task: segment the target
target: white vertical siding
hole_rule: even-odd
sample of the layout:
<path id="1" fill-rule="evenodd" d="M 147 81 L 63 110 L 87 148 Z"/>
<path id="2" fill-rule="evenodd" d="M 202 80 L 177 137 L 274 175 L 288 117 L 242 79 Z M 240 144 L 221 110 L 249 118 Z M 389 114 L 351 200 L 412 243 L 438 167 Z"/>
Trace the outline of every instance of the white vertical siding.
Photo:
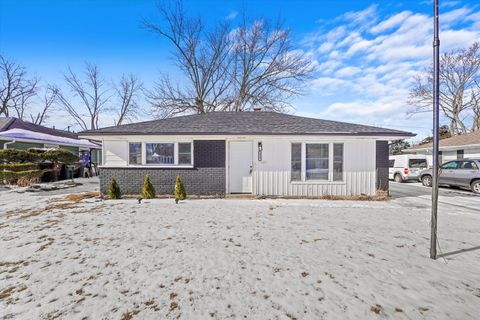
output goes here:
<path id="1" fill-rule="evenodd" d="M 337 140 L 333 141 L 326 140 L 314 140 L 310 137 L 308 141 L 300 139 L 274 139 L 268 140 L 264 139 L 255 141 L 254 145 L 256 150 L 257 142 L 262 141 L 263 146 L 262 161 L 259 162 L 255 153 L 253 179 L 253 193 L 259 195 L 299 196 L 338 195 L 352 195 L 365 194 L 372 195 L 376 193 L 375 139 L 352 139 L 344 141 Z M 313 143 L 328 143 L 332 142 L 344 144 L 344 181 L 290 181 L 290 167 L 291 151 L 290 146 L 292 142 L 304 142 Z"/>
<path id="2" fill-rule="evenodd" d="M 128 145 L 127 141 L 103 141 L 104 157 L 105 161 L 104 163 L 109 166 L 126 166 L 128 163 Z"/>

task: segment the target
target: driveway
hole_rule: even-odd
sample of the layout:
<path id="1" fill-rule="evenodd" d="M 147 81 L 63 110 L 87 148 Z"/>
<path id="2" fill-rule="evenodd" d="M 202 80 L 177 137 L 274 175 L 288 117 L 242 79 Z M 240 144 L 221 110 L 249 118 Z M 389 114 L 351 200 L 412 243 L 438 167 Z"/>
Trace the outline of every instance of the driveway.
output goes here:
<path id="1" fill-rule="evenodd" d="M 439 213 L 443 211 L 453 212 L 457 212 L 480 215 L 480 195 L 474 193 L 468 190 L 456 189 L 448 187 L 439 187 Z M 393 200 L 395 200 L 408 206 L 419 208 L 431 208 L 431 197 L 432 189 L 424 186 L 420 183 L 416 182 L 398 183 L 390 181 L 390 194 Z"/>

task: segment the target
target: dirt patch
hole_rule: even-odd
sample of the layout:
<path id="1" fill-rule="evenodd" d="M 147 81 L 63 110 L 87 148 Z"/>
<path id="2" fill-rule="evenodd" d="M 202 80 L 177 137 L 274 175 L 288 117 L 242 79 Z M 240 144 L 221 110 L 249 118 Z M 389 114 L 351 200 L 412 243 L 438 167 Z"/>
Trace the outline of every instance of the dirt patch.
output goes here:
<path id="1" fill-rule="evenodd" d="M 370 311 L 375 312 L 373 313 L 379 314 L 382 310 L 382 306 L 378 304 L 374 304 L 376 305 L 371 306 Z"/>

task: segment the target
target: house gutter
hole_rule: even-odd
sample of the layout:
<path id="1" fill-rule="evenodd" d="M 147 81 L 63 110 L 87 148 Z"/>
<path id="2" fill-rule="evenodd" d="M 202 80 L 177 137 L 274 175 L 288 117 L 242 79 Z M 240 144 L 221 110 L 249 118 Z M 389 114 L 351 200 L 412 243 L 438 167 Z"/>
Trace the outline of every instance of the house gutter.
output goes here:
<path id="1" fill-rule="evenodd" d="M 12 140 L 12 141 L 4 143 L 3 148 L 4 150 L 8 149 L 8 145 L 11 144 L 15 143 L 16 141 L 17 140 Z"/>

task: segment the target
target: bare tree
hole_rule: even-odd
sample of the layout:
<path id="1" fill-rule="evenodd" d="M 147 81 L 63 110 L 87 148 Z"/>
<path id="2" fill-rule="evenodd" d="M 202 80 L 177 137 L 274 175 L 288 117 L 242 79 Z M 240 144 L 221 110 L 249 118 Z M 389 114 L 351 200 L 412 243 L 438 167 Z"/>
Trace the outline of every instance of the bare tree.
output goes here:
<path id="1" fill-rule="evenodd" d="M 223 22 L 211 30 L 206 30 L 201 18 L 189 18 L 179 0 L 175 4 L 161 3 L 158 7 L 163 20 L 161 24 L 145 21 L 143 26 L 167 40 L 174 46 L 173 57 L 176 63 L 187 79 L 184 89 L 174 84 L 167 76 L 163 76 L 156 84 L 153 90 L 147 91 L 147 97 L 161 116 L 171 116 L 176 114 L 188 112 L 193 113 L 203 113 L 217 110 L 229 102 L 224 96 L 229 84 L 228 70 L 230 54 L 229 25 Z"/>
<path id="2" fill-rule="evenodd" d="M 73 119 L 83 130 L 94 129 L 98 128 L 99 117 L 105 109 L 106 104 L 110 97 L 107 95 L 108 91 L 105 80 L 102 78 L 96 65 L 88 63 L 86 63 L 84 77 L 83 81 L 70 67 L 64 77 L 64 79 L 73 96 L 81 102 L 81 108 L 62 91 L 58 91 L 57 95 L 58 101 Z"/>
<path id="3" fill-rule="evenodd" d="M 480 130 L 480 78 L 479 80 L 475 80 L 475 84 L 476 86 L 472 91 L 472 98 L 471 96 L 472 102 L 473 121 L 472 124 L 472 131 L 475 131 Z"/>
<path id="4" fill-rule="evenodd" d="M 52 111 L 54 106 L 57 101 L 59 90 L 56 86 L 48 85 L 44 91 L 41 101 L 40 106 L 41 104 L 41 110 L 35 114 L 30 114 L 31 122 L 38 125 L 42 125 L 46 120 L 49 116 L 49 112 Z"/>
<path id="5" fill-rule="evenodd" d="M 469 132 L 468 123 L 472 123 L 471 130 L 478 129 L 479 118 L 479 100 L 480 88 L 478 85 L 480 77 L 480 43 L 476 42 L 467 49 L 456 50 L 442 55 L 440 61 L 440 107 L 444 116 L 450 120 L 450 130 L 453 135 Z M 408 103 L 415 107 L 412 113 L 431 111 L 433 98 L 432 91 L 433 80 L 432 76 L 433 72 L 431 67 L 421 75 L 416 76 L 414 84 L 410 91 Z"/>
<path id="6" fill-rule="evenodd" d="M 149 22 L 144 23 L 145 27 L 166 39 L 173 45 L 173 57 L 186 79 L 184 87 L 175 83 L 166 75 L 162 76 L 152 89 L 146 92 L 146 96 L 160 117 L 167 117 L 182 113 L 202 113 L 214 111 L 241 111 L 250 109 L 255 106 L 260 106 L 270 110 L 282 110 L 289 105 L 288 101 L 291 96 L 299 94 L 301 85 L 309 76 L 313 70 L 312 64 L 302 52 L 293 48 L 290 32 L 280 22 L 273 24 L 264 20 L 257 20 L 247 24 L 248 19 L 244 18 L 242 24 L 234 28 L 224 21 L 216 23 L 214 27 L 207 30 L 201 19 L 189 17 L 183 8 L 181 2 L 177 1 L 173 6 L 166 3 L 160 4 L 159 9 L 163 20 L 160 25 Z"/>
<path id="7" fill-rule="evenodd" d="M 295 50 L 291 42 L 291 33 L 279 19 L 274 25 L 269 20 L 258 20 L 248 23 L 245 16 L 241 25 L 232 32 L 234 47 L 234 66 L 232 74 L 234 86 L 234 100 L 231 107 L 231 111 L 239 111 L 251 109 L 256 106 L 260 106 L 268 110 L 282 111 L 290 106 L 288 99 L 301 93 L 301 86 L 310 76 L 314 67 L 303 51 Z"/>
<path id="8" fill-rule="evenodd" d="M 10 116 L 12 111 L 16 114 L 17 117 L 23 119 L 24 117 L 26 108 L 31 98 L 35 96 L 37 92 L 38 79 L 35 77 L 29 78 L 27 74 L 26 68 L 11 60 L 8 60 L 4 57 L 0 55 L 0 68 L 1 76 L 0 99 L 0 115 Z"/>
<path id="9" fill-rule="evenodd" d="M 119 82 L 115 87 L 115 91 L 118 99 L 120 102 L 120 106 L 116 113 L 118 117 L 115 121 L 115 125 L 118 126 L 122 124 L 126 121 L 130 121 L 136 118 L 138 111 L 138 105 L 136 100 L 138 93 L 142 90 L 142 85 L 138 79 L 132 74 L 127 75 L 122 75 L 122 76 Z"/>

